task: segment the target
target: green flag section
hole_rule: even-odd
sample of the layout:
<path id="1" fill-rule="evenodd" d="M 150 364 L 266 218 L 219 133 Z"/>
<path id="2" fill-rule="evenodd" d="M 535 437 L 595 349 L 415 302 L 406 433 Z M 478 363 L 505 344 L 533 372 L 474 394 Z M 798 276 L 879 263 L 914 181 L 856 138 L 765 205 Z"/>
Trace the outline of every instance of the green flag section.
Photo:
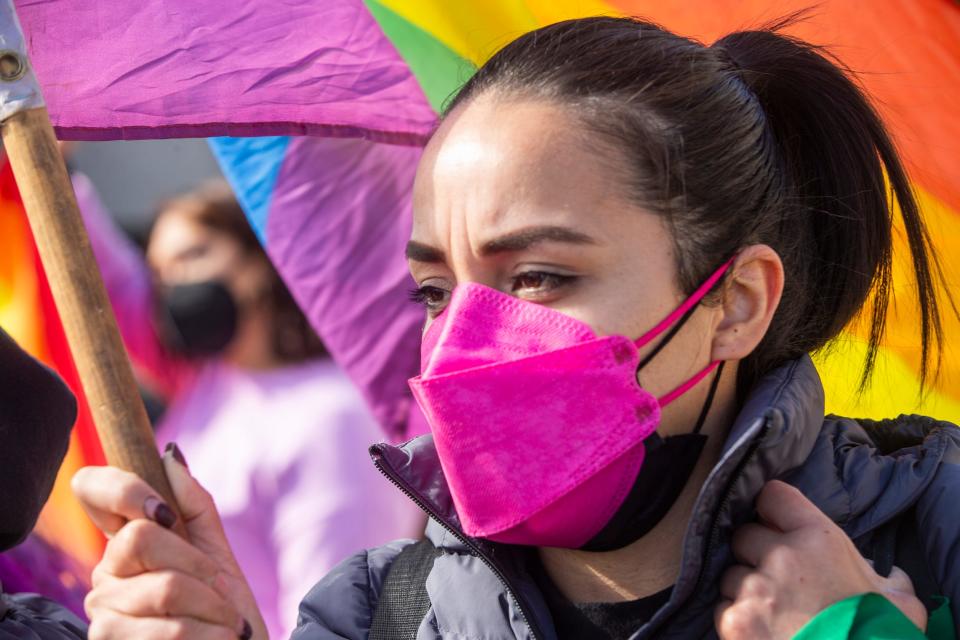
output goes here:
<path id="1" fill-rule="evenodd" d="M 380 27 L 397 49 L 419 83 L 434 110 L 441 112 L 445 103 L 455 92 L 475 71 L 474 65 L 457 54 L 432 35 L 404 18 L 377 0 L 364 0 L 366 6 Z"/>
<path id="2" fill-rule="evenodd" d="M 947 598 L 941 598 L 942 604 L 930 615 L 926 633 L 922 632 L 887 599 L 876 593 L 868 593 L 852 597 L 830 606 L 819 614 L 794 636 L 794 640 L 956 640 L 955 628 Z"/>

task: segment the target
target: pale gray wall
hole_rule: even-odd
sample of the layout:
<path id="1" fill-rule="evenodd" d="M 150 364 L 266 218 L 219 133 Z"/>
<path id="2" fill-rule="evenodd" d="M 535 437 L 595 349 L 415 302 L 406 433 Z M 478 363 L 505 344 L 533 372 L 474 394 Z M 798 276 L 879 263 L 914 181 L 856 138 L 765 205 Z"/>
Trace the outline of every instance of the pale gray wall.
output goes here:
<path id="1" fill-rule="evenodd" d="M 88 175 L 96 186 L 106 206 L 124 228 L 136 234 L 143 233 L 158 201 L 190 189 L 207 179 L 221 175 L 220 171 L 204 139 L 174 139 L 168 140 L 96 142 L 77 143 L 70 160 L 72 167 Z"/>

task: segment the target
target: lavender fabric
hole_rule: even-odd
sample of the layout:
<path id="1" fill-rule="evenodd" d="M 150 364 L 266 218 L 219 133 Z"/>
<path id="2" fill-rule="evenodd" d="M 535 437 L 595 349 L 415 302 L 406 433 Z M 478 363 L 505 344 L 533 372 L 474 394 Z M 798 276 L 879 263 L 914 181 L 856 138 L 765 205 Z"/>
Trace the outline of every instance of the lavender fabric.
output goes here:
<path id="1" fill-rule="evenodd" d="M 49 0 L 16 0 L 16 7 L 26 36 L 30 57 L 59 138 L 67 140 L 133 139 L 225 135 L 314 135 L 364 138 L 408 144 L 421 143 L 432 127 L 436 116 L 422 96 L 418 83 L 360 0 L 324 0 L 320 2 L 275 2 L 271 0 L 143 0 L 128 2 L 73 2 Z"/>
<path id="2" fill-rule="evenodd" d="M 221 362 L 194 363 L 172 358 L 158 343 L 150 321 L 150 281 L 143 260 L 111 224 L 88 179 L 75 175 L 74 187 L 126 346 L 139 370 L 162 389 L 171 401 L 157 433 L 160 444 L 175 440 L 186 455 L 193 475 L 211 492 L 218 506 L 231 545 L 259 603 L 272 638 L 287 637 L 295 621 L 297 602 L 323 574 L 354 550 L 415 534 L 422 521 L 417 509 L 387 483 L 369 462 L 367 447 L 385 435 L 364 404 L 360 394 L 335 363 L 327 359 L 266 371 L 242 370 Z"/>

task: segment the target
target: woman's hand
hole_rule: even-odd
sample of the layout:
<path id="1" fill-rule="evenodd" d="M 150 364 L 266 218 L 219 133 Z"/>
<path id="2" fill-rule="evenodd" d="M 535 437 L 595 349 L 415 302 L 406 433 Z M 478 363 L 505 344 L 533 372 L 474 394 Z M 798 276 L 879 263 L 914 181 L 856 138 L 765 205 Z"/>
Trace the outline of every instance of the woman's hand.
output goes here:
<path id="1" fill-rule="evenodd" d="M 267 639 L 267 634 L 253 597 L 228 544 L 211 497 L 193 478 L 184 464 L 177 462 L 175 449 L 168 448 L 163 461 L 191 542 L 170 531 L 176 517 L 149 486 L 133 474 L 110 467 L 89 467 L 80 470 L 73 479 L 73 489 L 91 518 L 109 539 L 103 558 L 92 574 L 93 587 L 84 604 L 91 621 L 89 639 L 99 640 L 136 638 L 146 640 L 176 639 L 205 640 Z"/>
<path id="2" fill-rule="evenodd" d="M 923 605 L 915 596 L 911 581 L 902 570 L 895 568 L 889 578 L 879 576 L 857 550 L 845 533 L 794 487 L 779 481 L 771 481 L 760 493 L 756 505 L 761 522 L 744 525 L 734 535 L 732 546 L 734 555 L 741 564 L 731 567 L 723 576 L 720 587 L 724 599 L 716 610 L 715 623 L 720 637 L 725 640 L 752 638 L 789 639 L 823 609 L 846 598 L 869 592 L 876 592 L 886 597 L 922 630 L 926 628 L 927 614 Z"/>

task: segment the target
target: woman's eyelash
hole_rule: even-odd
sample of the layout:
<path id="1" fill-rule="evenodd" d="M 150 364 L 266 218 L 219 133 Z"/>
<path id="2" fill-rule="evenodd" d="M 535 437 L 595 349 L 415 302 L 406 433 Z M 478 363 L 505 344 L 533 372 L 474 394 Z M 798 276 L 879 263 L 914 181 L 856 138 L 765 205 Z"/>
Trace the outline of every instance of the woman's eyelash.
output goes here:
<path id="1" fill-rule="evenodd" d="M 433 298 L 438 295 L 442 298 L 446 295 L 446 291 L 437 287 L 431 286 L 423 286 L 411 289 L 408 293 L 408 298 L 413 302 L 428 307 L 438 302 Z"/>
<path id="2" fill-rule="evenodd" d="M 539 288 L 539 286 L 547 285 L 553 288 L 561 286 L 574 280 L 576 276 L 564 275 L 541 271 L 530 271 L 516 275 L 512 279 L 513 287 L 514 291 L 524 288 L 522 285 L 525 280 L 529 288 Z M 538 284 L 531 283 L 530 280 L 538 281 Z"/>
<path id="3" fill-rule="evenodd" d="M 564 275 L 540 271 L 530 271 L 516 275 L 511 279 L 514 291 L 525 288 L 540 288 L 545 287 L 552 289 L 568 284 L 577 278 L 576 276 Z M 442 300 L 437 300 L 444 298 L 448 292 L 438 287 L 428 285 L 413 288 L 408 291 L 408 299 L 417 304 L 428 307 L 442 304 Z"/>
<path id="4" fill-rule="evenodd" d="M 414 287 L 408 291 L 408 298 L 410 301 L 421 305 L 426 303 L 426 295 L 423 287 Z"/>

